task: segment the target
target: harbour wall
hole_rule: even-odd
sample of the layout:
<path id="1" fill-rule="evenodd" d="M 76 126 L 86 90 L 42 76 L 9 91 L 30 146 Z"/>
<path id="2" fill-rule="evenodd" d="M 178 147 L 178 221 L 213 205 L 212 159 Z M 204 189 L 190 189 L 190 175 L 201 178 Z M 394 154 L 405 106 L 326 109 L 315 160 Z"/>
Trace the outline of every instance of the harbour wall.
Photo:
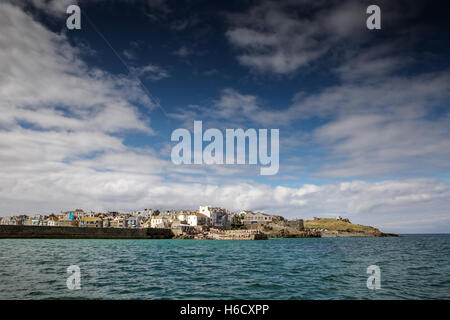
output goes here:
<path id="1" fill-rule="evenodd" d="M 137 229 L 119 228 L 93 228 L 75 227 L 41 226 L 26 226 L 0 225 L 0 238 L 35 238 L 58 239 L 171 239 L 174 235 L 170 229 L 148 228 Z"/>

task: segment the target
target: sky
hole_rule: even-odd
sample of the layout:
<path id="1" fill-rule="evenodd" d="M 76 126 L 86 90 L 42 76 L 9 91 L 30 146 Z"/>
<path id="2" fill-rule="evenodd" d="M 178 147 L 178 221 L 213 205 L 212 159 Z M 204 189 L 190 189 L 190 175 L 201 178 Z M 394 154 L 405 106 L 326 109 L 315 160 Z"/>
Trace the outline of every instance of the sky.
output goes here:
<path id="1" fill-rule="evenodd" d="M 0 8 L 0 216 L 58 212 L 78 208 L 101 211 L 130 211 L 147 208 L 174 209 L 196 209 L 200 205 L 220 206 L 235 211 L 246 209 L 297 218 L 344 216 L 353 222 L 379 227 L 382 231 L 404 233 L 450 233 L 450 46 L 448 39 L 450 26 L 444 1 L 375 1 L 293 0 L 279 1 L 57 0 L 3 0 Z M 280 167 L 276 175 L 261 176 L 259 165 L 175 165 L 171 160 L 171 134 L 177 127 L 192 130 L 194 120 L 203 121 L 203 128 L 279 129 Z M 66 27 L 67 7 L 77 3 L 81 9 L 81 30 L 70 30 Z M 368 30 L 366 9 L 371 3 L 381 7 L 381 30 Z"/>

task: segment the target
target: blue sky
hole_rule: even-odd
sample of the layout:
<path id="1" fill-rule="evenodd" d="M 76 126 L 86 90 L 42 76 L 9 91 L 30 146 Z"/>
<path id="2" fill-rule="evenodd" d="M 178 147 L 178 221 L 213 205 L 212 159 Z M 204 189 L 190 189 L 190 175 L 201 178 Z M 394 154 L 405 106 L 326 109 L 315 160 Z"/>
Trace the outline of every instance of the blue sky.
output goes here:
<path id="1" fill-rule="evenodd" d="M 342 215 L 357 223 L 374 225 L 391 232 L 450 232 L 449 152 L 450 148 L 450 49 L 447 38 L 449 27 L 443 2 L 434 3 L 401 1 L 255 1 L 138 1 L 128 0 L 62 1 L 4 1 L 0 6 L 0 58 L 1 62 L 0 101 L 0 144 L 2 168 L 0 174 L 0 215 L 46 213 L 81 207 L 86 210 L 131 210 L 145 208 L 194 208 L 204 204 L 227 207 L 232 210 L 248 209 L 283 215 L 289 218 Z M 202 120 L 204 128 L 272 128 L 280 130 L 280 170 L 276 176 L 259 176 L 259 167 L 247 165 L 175 165 L 170 162 L 171 134 L 177 128 L 192 129 L 194 120 Z M 82 11 L 81 30 L 67 30 L 65 8 L 77 1 Z M 372 3 L 381 7 L 382 30 L 367 30 L 365 10 Z"/>

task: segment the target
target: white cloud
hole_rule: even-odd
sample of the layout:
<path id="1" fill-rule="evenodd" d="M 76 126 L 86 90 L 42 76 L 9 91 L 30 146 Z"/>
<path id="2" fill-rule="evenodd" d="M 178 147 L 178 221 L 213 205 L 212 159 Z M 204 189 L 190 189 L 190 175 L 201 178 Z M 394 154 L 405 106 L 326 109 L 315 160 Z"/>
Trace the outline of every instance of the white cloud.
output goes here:
<path id="1" fill-rule="evenodd" d="M 230 128 L 237 127 L 248 127 L 253 124 L 264 125 L 262 126 L 273 128 L 273 124 L 282 125 L 290 122 L 295 119 L 289 114 L 283 112 L 275 111 L 271 108 L 265 109 L 261 107 L 261 100 L 255 95 L 241 93 L 234 89 L 230 88 L 221 89 L 221 95 L 208 106 L 190 105 L 184 108 L 180 109 L 176 113 L 169 114 L 173 118 L 184 122 L 187 127 L 195 120 L 208 120 L 208 124 L 212 127 L 216 127 L 220 128 L 226 126 Z"/>
<path id="2" fill-rule="evenodd" d="M 0 175 L 2 182 L 0 193 L 0 211 L 4 214 L 15 213 L 19 210 L 27 213 L 60 211 L 82 206 L 86 209 L 107 210 L 130 210 L 147 207 L 162 208 L 195 208 L 200 204 L 209 204 L 223 206 L 233 210 L 246 209 L 260 210 L 292 218 L 296 217 L 309 218 L 316 215 L 333 217 L 337 215 L 349 216 L 354 222 L 372 224 L 380 215 L 390 211 L 396 213 L 384 218 L 383 223 L 377 224 L 382 228 L 384 222 L 390 223 L 390 230 L 399 230 L 406 220 L 397 221 L 398 214 L 404 214 L 406 219 L 422 219 L 427 224 L 422 226 L 421 232 L 438 228 L 442 231 L 448 231 L 450 220 L 447 209 L 449 204 L 450 189 L 448 185 L 429 180 L 386 181 L 374 183 L 356 181 L 325 185 L 305 185 L 300 188 L 275 187 L 254 183 L 235 183 L 222 185 L 210 184 L 170 182 L 155 175 L 126 169 L 128 165 L 114 162 L 117 170 L 98 172 L 81 165 L 68 165 L 61 163 L 53 167 L 51 173 L 44 169 L 43 174 L 37 175 L 35 167 L 32 175 L 24 170 L 14 173 L 1 171 Z M 439 216 L 448 218 L 446 224 L 436 225 L 434 219 Z M 435 212 L 430 212 L 430 205 Z"/>
<path id="3" fill-rule="evenodd" d="M 138 84 L 126 78 L 113 76 L 96 69 L 89 69 L 79 58 L 79 51 L 68 44 L 64 35 L 52 33 L 18 8 L 7 3 L 2 3 L 0 9 L 0 26 L 3 31 L 0 40 L 0 73 L 0 107 L 5 115 L 1 121 L 2 125 L 11 126 L 17 121 L 23 121 L 45 129 L 51 128 L 65 130 L 99 130 L 111 132 L 129 129 L 151 132 L 147 122 L 139 114 L 133 103 L 138 101 L 153 109 L 155 104 L 139 89 Z"/>
<path id="4" fill-rule="evenodd" d="M 286 1 L 282 2 L 274 1 L 263 1 L 252 7 L 245 13 L 233 14 L 229 16 L 231 26 L 226 35 L 231 43 L 244 52 L 239 54 L 238 59 L 241 64 L 263 72 L 271 72 L 277 74 L 289 74 L 323 56 L 333 48 L 338 47 L 342 41 L 350 42 L 359 41 L 363 38 L 357 35 L 363 30 L 365 19 L 365 7 L 360 3 L 355 1 L 337 2 L 332 1 L 312 3 Z M 301 15 L 302 10 L 313 14 L 306 17 Z"/>
<path id="5" fill-rule="evenodd" d="M 148 134 L 153 133 L 148 120 L 139 113 L 136 103 L 140 103 L 152 109 L 155 104 L 140 89 L 136 83 L 124 77 L 113 76 L 100 70 L 88 68 L 81 59 L 77 49 L 69 45 L 64 35 L 51 32 L 18 7 L 7 3 L 1 3 L 0 8 L 0 27 L 3 31 L 0 37 L 0 110 L 2 114 L 0 120 L 1 176 L 1 194 L 8 206 L 20 205 L 20 198 L 29 198 L 33 201 L 50 201 L 58 196 L 61 201 L 65 200 L 64 191 L 68 188 L 62 188 L 54 193 L 46 193 L 50 186 L 72 185 L 73 181 L 84 178 L 94 170 L 81 166 L 71 165 L 72 161 L 105 153 L 124 153 L 129 152 L 119 137 L 110 134 L 130 130 L 138 131 Z M 102 189 L 97 183 L 96 188 Z"/>
<path id="6" fill-rule="evenodd" d="M 34 7 L 42 12 L 52 16 L 56 18 L 63 19 L 67 17 L 66 13 L 67 7 L 74 4 L 79 4 L 82 8 L 83 6 L 102 2 L 111 2 L 107 0 L 6 0 L 17 5 L 24 6 L 24 7 L 30 5 Z M 129 3 L 131 5 L 141 5 L 148 9 L 156 9 L 164 13 L 170 12 L 170 10 L 167 5 L 166 0 L 117 0 L 125 3 Z"/>
<path id="7" fill-rule="evenodd" d="M 380 177 L 384 175 L 413 175 L 418 176 L 440 171 L 444 172 L 449 169 L 450 147 L 450 118 L 447 116 L 439 120 L 433 121 L 418 119 L 397 119 L 387 115 L 360 115 L 341 118 L 317 130 L 316 136 L 323 145 L 328 147 L 332 154 L 340 160 L 326 165 L 322 168 L 322 174 L 338 177 Z"/>
<path id="8" fill-rule="evenodd" d="M 175 50 L 172 54 L 180 57 L 185 57 L 193 54 L 194 52 L 190 49 L 185 46 L 181 46 L 179 49 Z"/>
<path id="9" fill-rule="evenodd" d="M 143 77 L 153 81 L 157 81 L 170 77 L 170 75 L 168 71 L 161 67 L 153 64 L 149 64 L 142 67 L 133 67 L 131 68 L 132 72 L 138 76 L 139 77 Z"/>
<path id="10" fill-rule="evenodd" d="M 411 25 L 411 20 L 417 17 L 422 10 L 425 2 L 411 4 L 398 1 L 379 0 L 376 4 L 382 8 L 383 30 L 390 32 L 381 31 L 383 45 L 378 45 L 377 34 L 366 29 L 366 9 L 369 4 L 360 0 L 332 0 L 320 1 L 284 0 L 280 1 L 262 0 L 251 6 L 247 12 L 228 14 L 229 26 L 226 35 L 230 43 L 236 48 L 238 61 L 243 65 L 257 71 L 279 75 L 288 75 L 298 71 L 311 72 L 307 67 L 315 67 L 317 62 L 322 63 L 320 59 L 325 57 L 327 66 L 332 66 L 334 62 L 340 64 L 344 60 L 348 61 L 350 66 L 356 65 L 360 72 L 365 70 L 365 76 L 382 73 L 391 68 L 397 68 L 413 58 L 406 53 L 412 44 L 426 37 L 425 32 L 431 32 L 422 25 Z M 386 50 L 391 52 L 394 47 L 398 58 L 384 57 Z M 337 69 L 342 72 L 348 71 L 346 76 L 352 75 L 352 69 L 343 70 Z"/>
<path id="11" fill-rule="evenodd" d="M 79 1 L 75 0 L 19 0 L 18 3 L 21 4 L 30 4 L 40 10 L 52 15 L 56 16 L 63 17 L 66 12 L 68 6 L 74 4 L 78 4 Z"/>
<path id="12" fill-rule="evenodd" d="M 419 177 L 432 172 L 445 172 L 449 169 L 450 147 L 450 115 L 442 106 L 442 101 L 447 101 L 450 97 L 450 74 L 446 72 L 437 72 L 405 77 L 394 76 L 386 77 L 382 76 L 365 82 L 354 83 L 353 79 L 342 84 L 329 87 L 316 94 L 300 94 L 295 97 L 292 105 L 286 109 L 262 108 L 263 101 L 254 95 L 244 94 L 230 88 L 222 90 L 220 97 L 209 106 L 189 106 L 170 116 L 182 121 L 189 128 L 195 120 L 203 120 L 206 126 L 219 128 L 258 127 L 273 128 L 274 124 L 283 128 L 296 125 L 298 129 L 293 131 L 285 130 L 281 137 L 281 147 L 290 150 L 314 146 L 329 157 L 321 157 L 318 170 L 321 176 L 332 177 L 397 177 L 412 176 Z M 312 132 L 302 131 L 302 122 L 318 118 L 323 122 Z M 288 164 L 281 162 L 282 169 Z M 354 67 L 353 72 L 359 72 Z"/>

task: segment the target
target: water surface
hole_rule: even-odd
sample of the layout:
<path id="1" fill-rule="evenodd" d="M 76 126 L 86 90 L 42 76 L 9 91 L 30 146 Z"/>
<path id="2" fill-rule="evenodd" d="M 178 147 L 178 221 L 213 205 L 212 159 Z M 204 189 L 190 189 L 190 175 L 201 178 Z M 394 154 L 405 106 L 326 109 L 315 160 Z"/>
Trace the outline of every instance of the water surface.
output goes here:
<path id="1" fill-rule="evenodd" d="M 272 239 L 264 241 L 151 240 L 0 239 L 0 299 L 450 299 L 450 235 L 406 235 L 396 238 L 322 238 L 300 239 Z M 381 270 L 381 290 L 369 290 L 366 285 L 367 277 L 366 270 L 369 265 L 378 265 Z M 72 291 L 66 287 L 67 268 L 71 265 L 78 265 L 81 270 L 81 289 Z"/>

